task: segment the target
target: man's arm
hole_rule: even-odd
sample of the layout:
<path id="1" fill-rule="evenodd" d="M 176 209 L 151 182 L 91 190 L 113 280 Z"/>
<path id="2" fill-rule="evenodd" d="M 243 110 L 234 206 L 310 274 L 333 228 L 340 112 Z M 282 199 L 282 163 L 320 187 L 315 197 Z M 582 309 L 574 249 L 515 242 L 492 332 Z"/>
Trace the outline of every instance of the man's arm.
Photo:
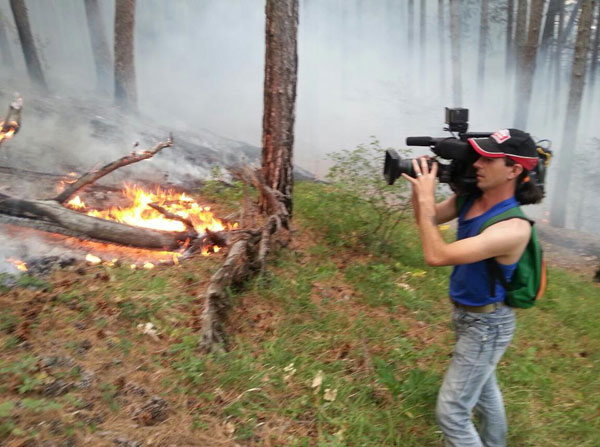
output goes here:
<path id="1" fill-rule="evenodd" d="M 436 220 L 438 224 L 445 223 L 456 218 L 458 216 L 457 205 L 456 206 L 457 195 L 455 194 L 441 202 L 435 204 Z"/>
<path id="2" fill-rule="evenodd" d="M 434 196 L 436 182 L 437 164 L 434 164 L 430 173 L 426 161 L 421 161 L 421 167 L 415 159 L 412 166 L 419 175 L 415 178 L 402 174 L 405 178 L 411 182 L 413 186 L 414 197 L 418 204 L 417 220 L 425 261 L 431 266 L 454 265 L 471 263 L 494 257 L 499 258 L 500 261 L 511 261 L 514 257 L 516 263 L 529 238 L 531 230 L 529 222 L 519 219 L 513 219 L 493 225 L 477 236 L 460 240 L 449 244 L 445 242 L 438 228 L 436 206 Z"/>

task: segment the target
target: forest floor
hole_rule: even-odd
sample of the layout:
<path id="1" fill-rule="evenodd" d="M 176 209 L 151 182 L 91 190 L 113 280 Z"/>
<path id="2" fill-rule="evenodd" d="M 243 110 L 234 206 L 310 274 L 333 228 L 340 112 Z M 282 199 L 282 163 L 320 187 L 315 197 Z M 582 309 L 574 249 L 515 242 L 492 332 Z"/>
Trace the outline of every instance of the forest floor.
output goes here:
<path id="1" fill-rule="evenodd" d="M 79 264 L 43 277 L 21 276 L 16 285 L 0 291 L 0 445 L 12 447 L 107 446 L 439 446 L 441 436 L 434 419 L 436 393 L 452 350 L 452 333 L 449 323 L 450 304 L 445 297 L 449 268 L 429 268 L 424 264 L 412 218 L 404 219 L 385 243 L 379 239 L 358 203 L 327 185 L 301 184 L 296 185 L 293 243 L 272 253 L 266 277 L 251 279 L 241 290 L 232 290 L 228 352 L 204 355 L 197 351 L 204 291 L 211 276 L 223 260 L 223 253 L 190 259 L 178 265 L 132 270 L 127 263 L 91 266 Z M 600 329 L 596 323 L 600 308 L 600 285 L 591 280 L 598 262 L 594 249 L 599 240 L 589 235 L 571 241 L 563 232 L 544 243 L 551 266 L 549 291 L 534 309 L 519 311 L 519 326 L 515 340 L 498 369 L 510 423 L 509 445 L 595 446 L 600 429 Z M 233 192 L 225 191 L 221 204 L 237 205 Z M 580 249 L 580 239 L 592 239 Z M 452 230 L 445 230 L 445 237 L 452 239 Z M 539 227 L 542 235 L 552 231 Z"/>

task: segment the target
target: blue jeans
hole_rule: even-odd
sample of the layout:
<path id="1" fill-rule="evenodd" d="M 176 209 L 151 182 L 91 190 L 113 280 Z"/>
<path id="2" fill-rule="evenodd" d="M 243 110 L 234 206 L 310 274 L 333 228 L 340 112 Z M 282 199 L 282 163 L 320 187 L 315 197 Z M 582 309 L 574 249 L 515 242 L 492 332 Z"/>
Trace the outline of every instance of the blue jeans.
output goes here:
<path id="1" fill-rule="evenodd" d="M 436 418 L 444 434 L 445 447 L 499 447 L 506 446 L 507 425 L 502 397 L 496 378 L 495 368 L 510 343 L 515 329 L 515 314 L 513 308 L 502 306 L 490 313 L 472 313 L 459 308 L 454 309 L 452 317 L 457 339 L 452 360 L 438 395 L 436 411 Z M 473 409 L 479 418 L 479 433 L 472 420 Z"/>

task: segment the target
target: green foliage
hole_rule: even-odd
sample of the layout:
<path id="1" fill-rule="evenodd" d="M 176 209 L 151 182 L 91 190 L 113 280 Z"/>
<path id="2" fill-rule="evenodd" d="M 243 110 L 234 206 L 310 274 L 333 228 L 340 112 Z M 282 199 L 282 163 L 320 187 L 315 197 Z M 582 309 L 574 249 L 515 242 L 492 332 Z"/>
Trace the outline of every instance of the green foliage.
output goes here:
<path id="1" fill-rule="evenodd" d="M 319 189 L 320 196 L 309 197 L 310 202 L 299 205 L 312 221 L 324 219 L 328 220 L 328 232 L 329 240 L 345 246 L 351 246 L 361 243 L 376 249 L 385 249 L 392 239 L 394 231 L 400 223 L 409 204 L 409 189 L 405 182 L 398 182 L 392 186 L 387 185 L 382 176 L 385 151 L 375 139 L 370 144 L 358 146 L 355 150 L 346 150 L 329 155 L 334 163 L 327 176 L 332 187 Z M 324 206 L 318 205 L 321 200 Z"/>

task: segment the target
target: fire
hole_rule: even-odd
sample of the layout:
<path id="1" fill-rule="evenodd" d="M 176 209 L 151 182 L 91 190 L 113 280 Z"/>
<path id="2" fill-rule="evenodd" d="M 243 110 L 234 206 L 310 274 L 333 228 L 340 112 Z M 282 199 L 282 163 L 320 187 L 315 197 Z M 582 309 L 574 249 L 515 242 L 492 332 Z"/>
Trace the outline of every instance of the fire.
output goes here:
<path id="1" fill-rule="evenodd" d="M 26 263 L 20 260 L 12 258 L 6 258 L 6 262 L 7 261 L 15 265 L 18 270 L 22 272 L 27 272 L 28 270 Z"/>
<path id="2" fill-rule="evenodd" d="M 124 196 L 130 201 L 130 205 L 126 207 L 112 207 L 106 210 L 87 209 L 84 201 L 78 195 L 66 204 L 72 209 L 84 212 L 89 215 L 104 219 L 116 221 L 130 225 L 167 231 L 182 232 L 186 230 L 186 226 L 182 221 L 170 219 L 150 206 L 151 204 L 159 207 L 171 214 L 178 216 L 191 222 L 195 230 L 200 234 L 205 233 L 207 229 L 214 232 L 236 228 L 237 224 L 226 224 L 214 216 L 209 206 L 201 206 L 195 200 L 184 193 L 178 193 L 172 190 L 166 190 L 158 188 L 153 192 L 148 192 L 135 185 L 126 185 L 123 190 Z"/>
<path id="3" fill-rule="evenodd" d="M 19 124 L 14 121 L 9 121 L 6 125 L 3 120 L 0 124 L 0 144 L 5 140 L 12 138 L 19 128 Z"/>

